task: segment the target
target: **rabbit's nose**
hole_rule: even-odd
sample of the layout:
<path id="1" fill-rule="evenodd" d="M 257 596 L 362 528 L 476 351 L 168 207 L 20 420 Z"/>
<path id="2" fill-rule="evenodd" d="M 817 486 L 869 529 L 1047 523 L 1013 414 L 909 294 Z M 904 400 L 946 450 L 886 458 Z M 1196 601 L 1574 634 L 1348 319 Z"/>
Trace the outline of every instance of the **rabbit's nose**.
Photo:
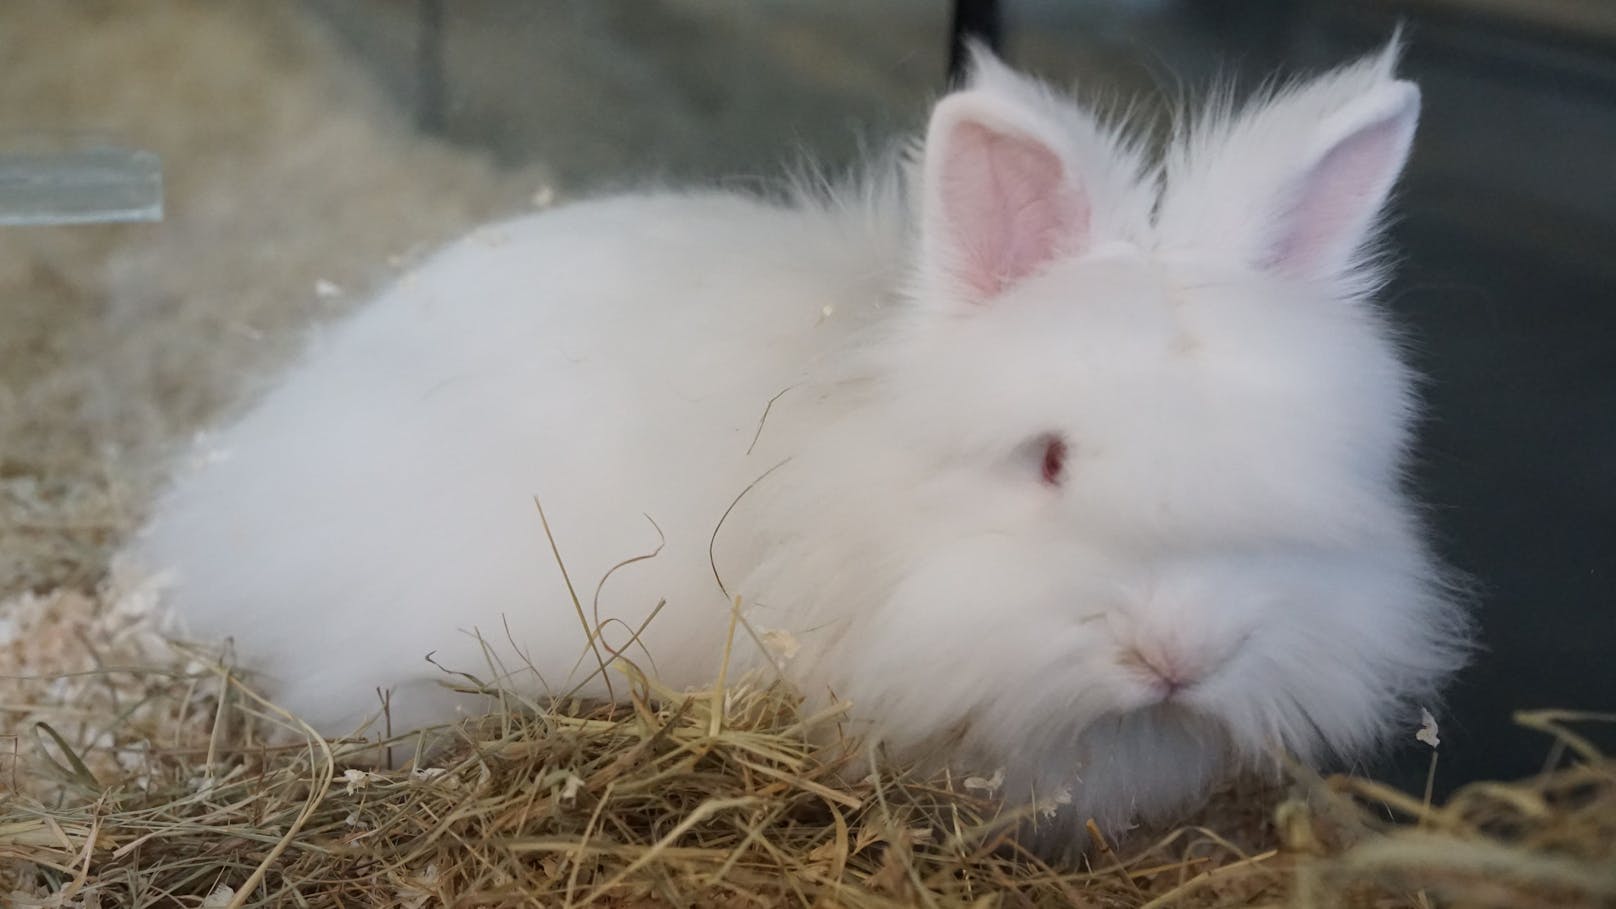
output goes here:
<path id="1" fill-rule="evenodd" d="M 1138 676 L 1160 700 L 1167 700 L 1195 685 L 1215 668 L 1180 651 L 1166 648 L 1133 647 L 1124 648 L 1118 657 L 1118 663 Z"/>

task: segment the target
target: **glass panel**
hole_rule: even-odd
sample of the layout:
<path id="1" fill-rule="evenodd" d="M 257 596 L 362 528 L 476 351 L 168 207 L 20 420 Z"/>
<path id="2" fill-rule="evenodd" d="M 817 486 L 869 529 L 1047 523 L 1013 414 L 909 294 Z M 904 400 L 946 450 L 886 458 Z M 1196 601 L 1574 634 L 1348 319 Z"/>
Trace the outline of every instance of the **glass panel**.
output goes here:
<path id="1" fill-rule="evenodd" d="M 45 225 L 150 221 L 161 220 L 163 210 L 161 160 L 154 153 L 106 145 L 49 151 L 0 149 L 0 226 Z"/>

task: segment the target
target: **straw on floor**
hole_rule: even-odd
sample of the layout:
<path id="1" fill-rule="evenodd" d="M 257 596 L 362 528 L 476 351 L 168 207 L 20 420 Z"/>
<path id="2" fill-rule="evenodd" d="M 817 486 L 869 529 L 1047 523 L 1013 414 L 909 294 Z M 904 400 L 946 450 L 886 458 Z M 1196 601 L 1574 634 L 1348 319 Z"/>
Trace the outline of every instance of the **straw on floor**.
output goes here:
<path id="1" fill-rule="evenodd" d="M 860 746 L 817 748 L 841 717 L 836 709 L 805 717 L 789 691 L 745 679 L 703 694 L 671 693 L 625 667 L 635 695 L 628 704 L 530 704 L 509 692 L 496 714 L 415 736 L 325 741 L 202 651 L 168 649 L 138 619 L 150 593 L 139 589 L 95 597 L 67 592 L 6 602 L 12 640 L 75 647 L 87 654 L 82 672 L 8 679 L 0 705 L 13 739 L 0 770 L 8 790 L 0 805 L 0 890 L 15 906 L 843 906 L 1601 906 L 1616 900 L 1616 764 L 1576 733 L 1576 725 L 1616 717 L 1541 711 L 1519 717 L 1553 744 L 1555 769 L 1525 781 L 1472 785 L 1441 805 L 1359 778 L 1316 779 L 1301 771 L 1277 794 L 1226 793 L 1211 821 L 1125 844 L 1110 844 L 1096 834 L 1083 861 L 1055 868 L 1014 845 L 1018 821 L 996 808 L 992 779 L 923 778 L 886 765 L 867 777 L 844 773 Z"/>

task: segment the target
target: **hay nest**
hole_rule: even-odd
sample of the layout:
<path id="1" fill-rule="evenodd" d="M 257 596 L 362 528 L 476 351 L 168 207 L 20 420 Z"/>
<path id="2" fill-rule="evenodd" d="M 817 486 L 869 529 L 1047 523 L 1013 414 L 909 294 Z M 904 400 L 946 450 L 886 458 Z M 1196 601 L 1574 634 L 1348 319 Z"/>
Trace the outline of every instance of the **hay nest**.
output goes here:
<path id="1" fill-rule="evenodd" d="M 636 694 L 627 705 L 532 705 L 504 692 L 505 709 L 429 733 L 325 741 L 206 654 L 170 645 L 153 631 L 150 589 L 109 587 L 96 597 L 65 591 L 0 604 L 0 733 L 11 733 L 0 764 L 0 890 L 14 906 L 841 906 L 1598 906 L 1616 901 L 1616 763 L 1593 749 L 1572 727 L 1609 716 L 1542 712 L 1520 717 L 1555 742 L 1554 768 L 1526 781 L 1473 785 L 1440 805 L 1355 778 L 1318 779 L 1299 772 L 1278 798 L 1225 800 L 1244 814 L 1122 846 L 1096 840 L 1085 861 L 1057 868 L 1014 846 L 1018 819 L 996 809 L 991 780 L 920 777 L 889 765 L 856 781 L 844 772 L 858 747 L 814 748 L 840 717 L 836 710 L 805 717 L 788 691 L 741 681 L 715 693 L 673 694 L 629 670 Z"/>

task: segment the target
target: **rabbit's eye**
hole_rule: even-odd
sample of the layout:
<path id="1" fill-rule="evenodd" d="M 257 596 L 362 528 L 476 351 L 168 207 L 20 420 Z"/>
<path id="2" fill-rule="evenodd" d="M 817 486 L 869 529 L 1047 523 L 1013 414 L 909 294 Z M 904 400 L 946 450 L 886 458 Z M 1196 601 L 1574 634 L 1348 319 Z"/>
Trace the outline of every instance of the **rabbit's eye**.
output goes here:
<path id="1" fill-rule="evenodd" d="M 1062 485 L 1065 479 L 1065 468 L 1069 449 L 1066 440 L 1058 434 L 1051 433 L 1038 436 L 1029 443 L 1029 454 L 1035 459 L 1041 480 L 1046 486 L 1057 487 Z"/>
<path id="2" fill-rule="evenodd" d="M 1028 439 L 1017 448 L 1012 462 L 1017 475 L 1024 476 L 1035 471 L 1043 485 L 1053 488 L 1060 488 L 1066 480 L 1066 464 L 1069 452 L 1069 445 L 1064 436 L 1058 433 L 1043 433 Z"/>
<path id="3" fill-rule="evenodd" d="M 1052 486 L 1060 486 L 1064 479 L 1065 463 L 1068 451 L 1066 442 L 1058 437 L 1050 437 L 1045 442 L 1044 450 L 1041 463 L 1041 474 L 1043 482 Z"/>

